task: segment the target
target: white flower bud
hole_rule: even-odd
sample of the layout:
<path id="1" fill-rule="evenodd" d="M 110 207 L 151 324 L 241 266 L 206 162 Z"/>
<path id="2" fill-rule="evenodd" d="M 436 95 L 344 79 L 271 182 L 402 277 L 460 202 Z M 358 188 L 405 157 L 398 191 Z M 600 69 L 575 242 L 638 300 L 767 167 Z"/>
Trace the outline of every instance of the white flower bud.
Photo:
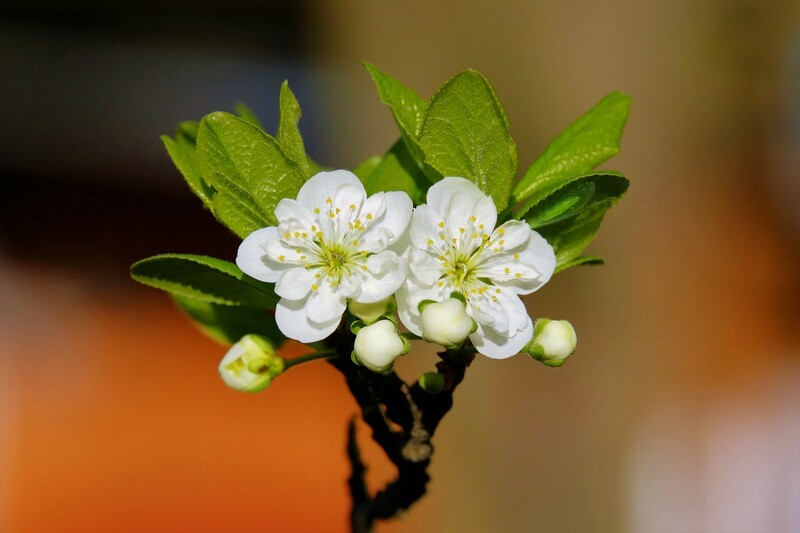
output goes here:
<path id="1" fill-rule="evenodd" d="M 575 350 L 577 342 L 576 332 L 571 324 L 565 320 L 552 320 L 543 318 L 538 320 L 535 325 L 533 338 L 523 351 L 548 366 L 560 367 Z"/>
<path id="2" fill-rule="evenodd" d="M 284 369 L 284 360 L 275 354 L 273 346 L 265 339 L 256 335 L 246 335 L 232 346 L 222 360 L 219 366 L 219 373 L 225 383 L 232 389 L 245 392 L 259 392 L 265 389 L 273 379 L 282 373 Z"/>
<path id="3" fill-rule="evenodd" d="M 465 305 L 460 299 L 450 298 L 440 303 L 431 303 L 424 307 L 421 314 L 422 337 L 427 341 L 447 347 L 455 347 L 460 345 L 474 330 L 475 325 L 472 319 L 466 312 Z"/>
<path id="4" fill-rule="evenodd" d="M 350 313 L 358 318 L 368 325 L 372 324 L 388 313 L 392 312 L 395 308 L 394 295 L 383 300 L 372 303 L 361 303 L 351 300 L 348 304 L 348 309 Z"/>
<path id="5" fill-rule="evenodd" d="M 394 360 L 408 351 L 406 342 L 397 332 L 395 324 L 391 320 L 385 319 L 362 328 L 357 333 L 354 345 L 354 359 L 363 366 L 377 373 L 385 373 L 391 370 Z"/>

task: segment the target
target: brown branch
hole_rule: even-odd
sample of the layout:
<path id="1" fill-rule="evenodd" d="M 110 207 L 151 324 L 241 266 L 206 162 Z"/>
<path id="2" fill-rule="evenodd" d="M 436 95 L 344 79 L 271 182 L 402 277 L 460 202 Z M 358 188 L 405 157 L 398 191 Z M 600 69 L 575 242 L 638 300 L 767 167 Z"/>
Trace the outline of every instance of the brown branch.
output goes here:
<path id="1" fill-rule="evenodd" d="M 445 388 L 437 394 L 426 393 L 417 383 L 410 387 L 395 374 L 380 375 L 352 363 L 349 357 L 352 347 L 352 335 L 341 335 L 337 348 L 343 356 L 329 361 L 345 376 L 348 387 L 361 408 L 363 421 L 371 428 L 373 439 L 379 444 L 398 471 L 398 477 L 373 497 L 369 496 L 363 477 L 365 470 L 359 454 L 352 422 L 349 430 L 348 453 L 353 470 L 349 483 L 353 500 L 351 526 L 353 531 L 362 533 L 371 532 L 375 520 L 392 518 L 409 508 L 425 494 L 429 477 L 427 470 L 433 451 L 431 439 L 442 418 L 452 407 L 455 388 L 463 380 L 466 369 L 474 358 L 470 351 L 445 352 L 436 367 L 445 379 Z M 400 428 L 393 430 L 392 423 Z"/>

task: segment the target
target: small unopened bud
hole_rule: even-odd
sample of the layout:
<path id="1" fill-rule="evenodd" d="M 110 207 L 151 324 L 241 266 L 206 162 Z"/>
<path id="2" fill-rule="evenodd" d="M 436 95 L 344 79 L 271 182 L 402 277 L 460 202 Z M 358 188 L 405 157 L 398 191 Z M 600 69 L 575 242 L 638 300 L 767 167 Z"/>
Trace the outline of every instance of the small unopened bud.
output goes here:
<path id="1" fill-rule="evenodd" d="M 447 347 L 455 347 L 461 345 L 470 333 L 474 331 L 475 324 L 470 316 L 466 313 L 465 304 L 460 299 L 450 298 L 442 302 L 436 303 L 430 303 L 422 309 L 421 317 L 423 338 L 427 341 Z"/>
<path id="2" fill-rule="evenodd" d="M 348 304 L 348 309 L 350 313 L 358 318 L 368 325 L 373 324 L 382 317 L 394 311 L 395 307 L 394 297 L 392 295 L 386 299 L 372 303 L 362 303 L 351 301 Z"/>
<path id="3" fill-rule="evenodd" d="M 575 350 L 577 342 L 576 332 L 571 324 L 565 320 L 553 320 L 542 318 L 535 323 L 533 338 L 523 350 L 527 354 L 548 366 L 555 367 L 563 365 L 565 361 Z"/>
<path id="4" fill-rule="evenodd" d="M 262 391 L 270 384 L 272 380 L 284 371 L 284 360 L 275 354 L 273 346 L 264 338 L 250 334 L 243 337 L 229 349 L 219 365 L 219 373 L 223 380 L 230 388 L 240 391 L 253 393 Z"/>
<path id="5" fill-rule="evenodd" d="M 391 320 L 385 319 L 362 328 L 357 333 L 354 345 L 353 360 L 376 373 L 387 373 L 392 370 L 394 360 L 399 356 L 408 352 L 409 344 L 398 333 L 395 325 Z"/>
<path id="6" fill-rule="evenodd" d="M 445 382 L 444 376 L 436 372 L 426 372 L 420 376 L 419 381 L 418 381 L 421 389 L 430 394 L 437 394 L 443 389 Z"/>

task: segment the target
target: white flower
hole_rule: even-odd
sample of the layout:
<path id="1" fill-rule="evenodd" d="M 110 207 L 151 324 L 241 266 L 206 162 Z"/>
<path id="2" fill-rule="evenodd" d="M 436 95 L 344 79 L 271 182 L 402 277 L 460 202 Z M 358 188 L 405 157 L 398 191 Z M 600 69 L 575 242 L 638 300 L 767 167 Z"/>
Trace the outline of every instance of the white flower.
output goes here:
<path id="1" fill-rule="evenodd" d="M 427 193 L 427 204 L 416 207 L 410 229 L 410 243 L 407 253 L 411 271 L 406 284 L 396 297 L 401 321 L 412 332 L 422 335 L 422 326 L 419 305 L 423 300 L 444 301 L 454 292 L 462 294 L 466 300 L 466 312 L 477 324 L 477 330 L 468 337 L 479 352 L 493 358 L 505 358 L 516 354 L 532 337 L 533 325 L 519 296 L 534 292 L 550 279 L 556 264 L 554 250 L 544 239 L 523 222 L 512 219 L 496 229 L 497 211 L 492 199 L 481 192 L 474 184 L 463 178 L 448 177 L 433 185 Z"/>
<path id="2" fill-rule="evenodd" d="M 391 320 L 383 319 L 369 326 L 361 328 L 357 333 L 354 345 L 354 353 L 359 363 L 374 372 L 383 373 L 391 369 L 394 361 L 397 357 L 407 352 L 407 345 L 397 332 L 395 324 Z"/>
<path id="3" fill-rule="evenodd" d="M 465 304 L 456 298 L 449 298 L 443 302 L 431 303 L 425 306 L 421 314 L 421 321 L 422 336 L 426 341 L 440 344 L 446 347 L 455 347 L 461 345 L 473 330 L 474 323 L 471 317 L 466 313 Z"/>
<path id="4" fill-rule="evenodd" d="M 300 190 L 296 200 L 282 199 L 274 211 L 280 225 L 258 230 L 249 235 L 240 245 L 236 262 L 245 273 L 262 281 L 275 283 L 275 293 L 282 298 L 276 308 L 276 322 L 285 336 L 307 343 L 324 339 L 336 329 L 349 299 L 362 303 L 378 302 L 393 294 L 407 277 L 406 261 L 387 248 L 398 240 L 406 230 L 411 216 L 412 202 L 405 192 L 378 193 L 367 198 L 364 187 L 355 175 L 348 171 L 339 170 L 330 172 L 321 172 L 309 179 Z"/>
<path id="5" fill-rule="evenodd" d="M 534 330 L 534 336 L 532 340 L 523 350 L 531 356 L 549 366 L 561 366 L 568 357 L 574 353 L 577 342 L 576 332 L 571 324 L 565 320 L 553 320 L 545 318 L 537 319 Z"/>
<path id="6" fill-rule="evenodd" d="M 267 340 L 255 335 L 245 335 L 242 339 L 232 346 L 222 360 L 218 369 L 223 380 L 230 388 L 245 392 L 259 392 L 265 389 L 273 379 L 282 373 L 284 369 L 284 360 L 275 354 L 274 348 Z"/>

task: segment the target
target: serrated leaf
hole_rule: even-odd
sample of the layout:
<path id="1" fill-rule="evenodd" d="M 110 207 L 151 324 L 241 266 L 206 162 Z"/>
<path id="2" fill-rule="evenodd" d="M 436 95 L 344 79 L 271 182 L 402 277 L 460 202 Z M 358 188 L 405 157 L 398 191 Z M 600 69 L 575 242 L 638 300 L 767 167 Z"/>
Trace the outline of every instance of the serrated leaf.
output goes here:
<path id="1" fill-rule="evenodd" d="M 479 72 L 468 70 L 458 74 L 445 83 L 433 96 L 428 106 L 418 139 L 427 163 L 442 175 L 464 177 L 476 184 L 483 192 L 492 197 L 499 212 L 507 206 L 512 184 L 515 178 L 518 164 L 516 146 L 509 133 L 506 115 L 493 90 L 486 79 Z"/>
<path id="2" fill-rule="evenodd" d="M 311 176 L 311 169 L 302 138 L 298 126 L 302 113 L 299 103 L 288 85 L 288 81 L 283 81 L 280 92 L 280 114 L 279 125 L 276 138 L 285 154 L 300 166 L 303 175 L 307 178 Z"/>
<path id="3" fill-rule="evenodd" d="M 240 305 L 264 309 L 274 307 L 278 300 L 270 285 L 258 281 L 244 274 L 235 264 L 211 257 L 186 254 L 163 254 L 138 261 L 131 268 L 131 277 L 141 283 L 181 296 L 221 305 Z"/>
<path id="4" fill-rule="evenodd" d="M 556 258 L 556 267 L 555 272 L 559 272 L 578 263 L 572 263 L 585 249 L 595 237 L 609 205 L 601 205 L 593 209 L 581 213 L 574 217 L 541 228 L 537 230 L 555 250 Z"/>
<path id="5" fill-rule="evenodd" d="M 198 328 L 209 337 L 223 344 L 232 344 L 240 340 L 246 334 L 258 334 L 270 340 L 277 349 L 285 339 L 278 328 L 273 314 L 264 310 L 247 307 L 221 305 L 179 295 L 170 294 L 178 306 L 192 318 Z"/>
<path id="6" fill-rule="evenodd" d="M 299 166 L 284 154 L 277 141 L 258 128 L 228 113 L 216 112 L 204 117 L 200 124 L 197 141 L 197 153 L 201 173 L 219 193 L 224 193 L 229 196 L 225 203 L 228 208 L 240 211 L 241 217 L 261 224 L 261 220 L 267 222 L 259 227 L 278 225 L 273 211 L 280 200 L 287 197 L 294 198 L 305 180 Z M 221 219 L 236 218 L 220 214 Z M 247 236 L 231 227 L 241 237 Z"/>
<path id="7" fill-rule="evenodd" d="M 365 188 L 368 195 L 383 191 L 399 191 L 406 192 L 416 206 L 425 202 L 425 196 L 429 183 L 415 162 L 403 140 L 398 140 L 383 158 L 380 163 L 370 175 L 365 184 Z"/>
<path id="8" fill-rule="evenodd" d="M 264 127 L 262 123 L 255 113 L 247 106 L 241 102 L 235 103 L 234 109 L 239 117 L 243 120 L 264 131 Z"/>
<path id="9" fill-rule="evenodd" d="M 534 229 L 572 217 L 582 212 L 604 205 L 609 207 L 618 201 L 627 190 L 629 183 L 627 179 L 619 173 L 613 172 L 600 172 L 584 176 L 578 176 L 559 182 L 549 189 L 539 191 L 531 199 L 529 203 L 533 206 L 525 215 L 526 222 Z"/>
<path id="10" fill-rule="evenodd" d="M 627 120 L 631 97 L 623 93 L 611 93 L 558 135 L 527 171 L 514 190 L 512 203 L 516 204 L 522 202 L 522 206 L 514 211 L 516 217 L 530 206 L 527 200 L 541 190 L 549 188 L 570 177 L 587 173 L 595 167 L 618 153 L 623 129 Z"/>
<path id="11" fill-rule="evenodd" d="M 211 199 L 215 191 L 201 176 L 196 156 L 196 139 L 198 123 L 194 122 L 183 122 L 178 127 L 174 138 L 164 135 L 160 136 L 170 157 L 190 188 L 202 201 L 209 209 Z"/>
<path id="12" fill-rule="evenodd" d="M 218 192 L 213 196 L 211 204 L 212 212 L 218 220 L 235 234 L 243 239 L 256 230 L 273 225 L 272 221 L 268 221 L 258 208 L 252 201 L 243 200 L 236 196 L 223 192 Z"/>
<path id="13" fill-rule="evenodd" d="M 428 102 L 411 89 L 402 84 L 399 80 L 379 70 L 371 63 L 363 62 L 375 84 L 382 102 L 389 106 L 400 131 L 402 140 L 404 141 L 411 156 L 427 179 L 432 183 L 441 179 L 441 175 L 426 164 L 424 155 L 417 138 L 423 123 L 425 112 Z"/>
<path id="14" fill-rule="evenodd" d="M 367 181 L 372 173 L 378 166 L 381 162 L 383 158 L 382 156 L 374 156 L 359 164 L 352 172 L 358 177 L 362 184 L 366 184 Z"/>

